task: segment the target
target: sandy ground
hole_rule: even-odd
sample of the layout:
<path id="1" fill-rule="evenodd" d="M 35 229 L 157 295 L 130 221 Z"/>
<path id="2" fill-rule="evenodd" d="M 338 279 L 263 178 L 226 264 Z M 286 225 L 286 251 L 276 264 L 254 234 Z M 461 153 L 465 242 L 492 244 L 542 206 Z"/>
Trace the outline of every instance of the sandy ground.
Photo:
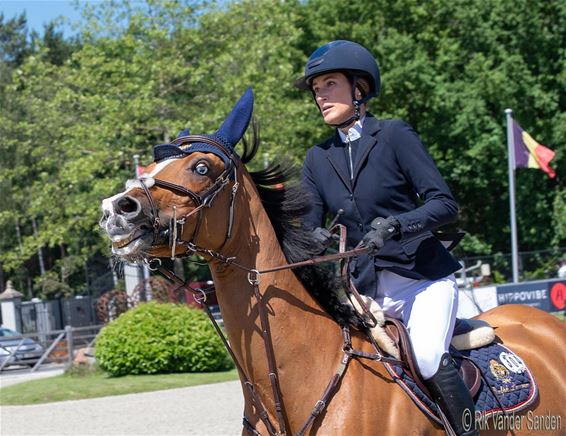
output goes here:
<path id="1" fill-rule="evenodd" d="M 75 436 L 146 435 L 235 435 L 240 435 L 242 430 L 243 399 L 239 381 L 230 382 L 192 387 L 84 400 L 62 402 L 25 406 L 0 406 L 0 432 L 1 436 L 24 435 L 71 435 Z M 0 378 L 0 383 L 2 387 L 25 380 L 26 376 L 14 375 Z M 28 375 L 26 379 L 48 376 L 44 374 Z M 53 371 L 53 375 L 57 375 L 58 371 Z"/>

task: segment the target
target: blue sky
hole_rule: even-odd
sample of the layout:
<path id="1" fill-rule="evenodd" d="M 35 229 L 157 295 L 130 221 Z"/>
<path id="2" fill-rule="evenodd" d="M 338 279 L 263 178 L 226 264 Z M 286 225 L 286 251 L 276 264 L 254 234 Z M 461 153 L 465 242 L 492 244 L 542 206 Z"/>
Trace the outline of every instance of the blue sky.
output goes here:
<path id="1" fill-rule="evenodd" d="M 73 0 L 0 0 L 0 13 L 3 13 L 5 21 L 25 11 L 28 22 L 28 30 L 35 30 L 41 34 L 43 34 L 44 25 L 56 17 L 63 16 L 72 22 L 77 22 L 80 18 L 80 13 L 76 10 L 76 6 L 77 1 Z M 63 29 L 65 36 L 73 35 L 73 32 L 69 23 L 60 28 Z M 81 0 L 82 3 L 94 0 Z"/>

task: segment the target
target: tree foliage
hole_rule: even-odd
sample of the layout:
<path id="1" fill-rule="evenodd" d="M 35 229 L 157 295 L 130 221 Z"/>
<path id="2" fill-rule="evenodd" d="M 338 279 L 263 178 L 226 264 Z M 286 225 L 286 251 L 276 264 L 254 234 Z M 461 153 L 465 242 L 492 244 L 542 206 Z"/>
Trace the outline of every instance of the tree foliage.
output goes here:
<path id="1" fill-rule="evenodd" d="M 294 89 L 291 82 L 301 75 L 306 58 L 318 46 L 333 39 L 350 39 L 362 43 L 376 55 L 382 72 L 382 94 L 369 108 L 378 118 L 403 117 L 417 129 L 461 205 L 461 218 L 457 225 L 468 232 L 463 254 L 489 254 L 509 251 L 508 183 L 504 108 L 513 108 L 515 119 L 538 140 L 557 152 L 552 164 L 559 176 L 551 181 L 542 171 L 516 170 L 518 224 L 521 250 L 532 250 L 563 246 L 566 242 L 564 170 L 566 127 L 566 50 L 566 3 L 559 1 L 446 1 L 382 0 L 341 2 L 337 0 L 207 2 L 148 0 L 144 2 L 106 2 L 83 5 L 84 24 L 77 38 L 65 40 L 55 27 L 47 28 L 43 38 L 28 39 L 24 16 L 0 20 L 0 104 L 0 188 L 3 200 L 0 206 L 0 263 L 12 273 L 23 266 L 36 270 L 38 248 L 44 247 L 54 260 L 47 266 L 62 269 L 64 256 L 84 259 L 108 248 L 97 228 L 100 200 L 116 191 L 133 172 L 132 155 L 139 154 L 149 163 L 152 145 L 168 140 L 186 126 L 196 133 L 214 131 L 243 90 L 252 85 L 256 96 L 255 116 L 261 127 L 262 152 L 270 159 L 290 158 L 299 165 L 307 148 L 332 133 L 321 121 L 310 95 Z"/>

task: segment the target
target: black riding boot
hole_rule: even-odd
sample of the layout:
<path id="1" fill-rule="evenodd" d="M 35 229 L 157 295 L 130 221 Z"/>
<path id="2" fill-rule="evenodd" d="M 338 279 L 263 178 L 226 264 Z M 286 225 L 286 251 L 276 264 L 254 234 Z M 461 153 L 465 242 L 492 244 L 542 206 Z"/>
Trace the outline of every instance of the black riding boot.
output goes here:
<path id="1" fill-rule="evenodd" d="M 473 399 L 459 374 L 451 356 L 447 353 L 442 356 L 439 369 L 433 377 L 424 381 L 434 400 L 444 414 L 454 433 L 459 436 L 476 436 L 480 434 L 475 428 L 474 416 L 475 416 Z M 446 433 L 450 434 L 448 428 Z"/>

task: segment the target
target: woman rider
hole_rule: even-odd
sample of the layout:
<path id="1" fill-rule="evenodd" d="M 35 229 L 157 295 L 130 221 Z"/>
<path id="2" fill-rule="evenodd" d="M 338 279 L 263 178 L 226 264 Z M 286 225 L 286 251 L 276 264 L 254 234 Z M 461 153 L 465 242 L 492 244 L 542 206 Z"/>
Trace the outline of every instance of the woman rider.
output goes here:
<path id="1" fill-rule="evenodd" d="M 462 421 L 468 411 L 474 417 L 474 403 L 447 351 L 451 340 L 457 312 L 458 290 L 453 273 L 462 267 L 430 231 L 457 219 L 458 206 L 435 164 L 411 126 L 401 120 L 376 118 L 366 110 L 367 100 L 378 95 L 380 90 L 380 75 L 376 61 L 369 51 L 359 44 L 339 39 L 314 50 L 307 62 L 304 75 L 294 83 L 297 87 L 311 92 L 325 123 L 336 128 L 335 134 L 324 142 L 309 149 L 303 167 L 303 184 L 312 198 L 312 208 L 304 222 L 319 242 L 322 252 L 330 242 L 329 233 L 324 229 L 325 215 L 338 216 L 337 222 L 346 225 L 350 249 L 361 241 L 373 250 L 370 255 L 360 256 L 351 262 L 350 274 L 360 292 L 375 299 L 387 315 L 402 320 L 409 331 L 419 371 L 427 386 L 455 433 L 462 435 L 478 434 L 473 429 L 465 428 Z"/>

